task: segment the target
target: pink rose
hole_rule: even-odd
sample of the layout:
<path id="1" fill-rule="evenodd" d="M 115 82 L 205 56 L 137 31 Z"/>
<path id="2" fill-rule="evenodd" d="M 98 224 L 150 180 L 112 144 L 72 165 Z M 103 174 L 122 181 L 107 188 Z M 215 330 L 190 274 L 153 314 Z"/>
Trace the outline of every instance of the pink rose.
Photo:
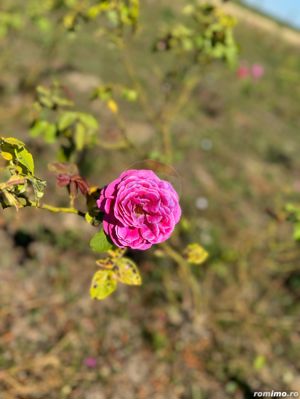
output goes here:
<path id="1" fill-rule="evenodd" d="M 149 170 L 128 170 L 119 175 L 121 176 L 102 189 L 97 204 L 98 208 L 104 213 L 103 226 L 104 231 L 118 247 L 126 247 L 144 250 L 149 248 L 154 244 L 162 242 L 168 239 L 172 233 L 176 224 L 179 220 L 181 215 L 181 210 L 178 195 L 170 183 L 166 181 L 159 179 L 153 171 Z"/>
<path id="2" fill-rule="evenodd" d="M 238 78 L 243 79 L 245 79 L 249 77 L 249 70 L 247 66 L 243 65 L 239 66 L 236 72 Z"/>
<path id="3" fill-rule="evenodd" d="M 259 64 L 254 64 L 252 67 L 252 75 L 254 79 L 261 79 L 259 78 L 263 77 L 265 71 L 263 66 Z"/>

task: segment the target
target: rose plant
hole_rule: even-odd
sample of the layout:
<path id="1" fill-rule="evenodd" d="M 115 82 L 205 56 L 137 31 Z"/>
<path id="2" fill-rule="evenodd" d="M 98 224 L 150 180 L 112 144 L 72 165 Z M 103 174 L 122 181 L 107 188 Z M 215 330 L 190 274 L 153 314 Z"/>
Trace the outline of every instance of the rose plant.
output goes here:
<path id="1" fill-rule="evenodd" d="M 56 213 L 74 213 L 99 230 L 90 241 L 91 250 L 108 255 L 95 262 L 100 269 L 94 275 L 90 291 L 92 298 L 103 299 L 116 289 L 118 283 L 140 285 L 142 281 L 138 268 L 131 256 L 131 251 L 148 249 L 159 244 L 159 249 L 154 252 L 155 256 L 169 257 L 177 264 L 180 275 L 191 286 L 195 287 L 194 276 L 189 272 L 188 264 L 202 264 L 207 258 L 207 252 L 196 242 L 180 250 L 166 242 L 171 236 L 181 217 L 181 210 L 178 194 L 170 182 L 163 180 L 150 169 L 132 169 L 123 171 L 118 178 L 102 187 L 90 187 L 80 172 L 82 160 L 96 147 L 111 151 L 135 149 L 137 156 L 145 158 L 128 137 L 128 124 L 122 113 L 122 101 L 137 102 L 148 124 L 154 127 L 157 134 L 155 148 L 147 148 L 146 157 L 168 164 L 173 163 L 172 132 L 175 118 L 189 101 L 200 80 L 204 67 L 218 60 L 225 62 L 231 67 L 236 63 L 237 47 L 233 35 L 234 19 L 215 6 L 193 2 L 184 7 L 176 22 L 157 31 L 148 48 L 156 58 L 169 56 L 168 67 L 159 74 L 159 87 L 163 88 L 162 97 L 154 104 L 145 92 L 128 49 L 128 41 L 133 39 L 138 32 L 139 0 L 95 0 L 49 1 L 47 8 L 39 9 L 37 0 L 28 0 L 28 9 L 38 10 L 26 20 L 26 25 L 40 20 L 39 27 L 45 27 L 48 22 L 55 27 L 50 32 L 60 31 L 56 25 L 75 37 L 83 26 L 90 21 L 102 23 L 94 33 L 97 39 L 104 36 L 111 48 L 118 52 L 129 82 L 106 82 L 91 89 L 88 99 L 99 102 L 105 111 L 109 111 L 119 132 L 117 139 L 110 143 L 101 137 L 100 124 L 96 115 L 77 108 L 73 91 L 55 81 L 52 85 L 37 85 L 36 100 L 32 109 L 30 132 L 32 138 L 42 139 L 46 144 L 57 146 L 57 161 L 51 165 L 51 171 L 55 173 L 58 187 L 65 188 L 69 198 L 69 207 L 60 207 L 43 203 L 42 199 L 47 183 L 38 178 L 35 173 L 33 157 L 23 142 L 14 138 L 0 137 L 0 153 L 3 159 L 2 175 L 4 180 L 0 185 L 0 202 L 3 208 L 12 207 L 18 209 L 30 206 Z M 86 209 L 77 209 L 77 196 L 85 197 Z M 18 28 L 5 19 L 5 35 Z M 11 13 L 10 2 L 5 1 L 5 12 Z M 1 30 L 1 15 L 0 11 L 0 34 Z M 25 6 L 25 15 L 29 15 Z"/>

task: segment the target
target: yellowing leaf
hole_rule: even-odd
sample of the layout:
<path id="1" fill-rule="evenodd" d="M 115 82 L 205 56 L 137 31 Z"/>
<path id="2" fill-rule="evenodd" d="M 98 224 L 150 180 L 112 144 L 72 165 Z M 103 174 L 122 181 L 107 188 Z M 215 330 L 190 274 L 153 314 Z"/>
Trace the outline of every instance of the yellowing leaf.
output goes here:
<path id="1" fill-rule="evenodd" d="M 199 265 L 203 263 L 208 257 L 208 253 L 202 246 L 197 243 L 190 243 L 186 248 L 184 252 L 186 256 L 189 263 Z"/>
<path id="2" fill-rule="evenodd" d="M 89 8 L 87 12 L 87 16 L 92 19 L 96 18 L 98 15 L 107 10 L 111 7 L 109 3 L 103 3 L 101 4 L 97 4 Z"/>
<path id="3" fill-rule="evenodd" d="M 117 113 L 118 111 L 118 105 L 115 101 L 111 99 L 111 101 L 110 99 L 107 103 L 107 107 L 111 110 L 112 113 Z"/>
<path id="4" fill-rule="evenodd" d="M 75 25 L 76 19 L 76 15 L 72 14 L 68 14 L 64 16 L 63 21 L 64 27 L 69 30 L 73 29 Z"/>
<path id="5" fill-rule="evenodd" d="M 26 201 L 24 198 L 20 198 L 16 195 L 4 189 L 5 190 L 1 190 L 1 196 L 2 196 L 1 200 L 1 204 L 3 208 L 10 207 L 14 207 L 17 209 L 21 208 L 24 206 L 25 206 Z M 25 204 L 24 202 L 25 200 Z"/>
<path id="6" fill-rule="evenodd" d="M 124 284 L 131 285 L 141 285 L 142 283 L 142 279 L 138 268 L 136 264 L 130 259 L 125 257 L 121 257 L 121 258 L 115 260 L 115 271 L 118 281 Z"/>
<path id="7" fill-rule="evenodd" d="M 8 161 L 12 160 L 13 158 L 13 156 L 8 152 L 3 152 L 2 150 L 1 154 L 4 159 Z"/>
<path id="8" fill-rule="evenodd" d="M 126 252 L 126 248 L 118 248 L 114 247 L 114 248 L 107 251 L 108 255 L 114 260 L 117 258 L 121 258 L 125 253 Z"/>
<path id="9" fill-rule="evenodd" d="M 106 297 L 110 295 L 115 291 L 117 287 L 117 283 L 115 273 L 110 270 L 100 270 L 95 273 L 93 277 L 90 289 L 90 295 L 92 299 L 96 299 L 101 300 L 105 299 Z"/>
<path id="10" fill-rule="evenodd" d="M 2 141 L 12 146 L 23 147 L 26 145 L 21 141 L 13 137 L 1 137 L 1 141 Z"/>
<path id="11" fill-rule="evenodd" d="M 112 270 L 114 266 L 114 264 L 111 258 L 107 257 L 107 258 L 98 259 L 96 262 L 96 264 L 102 268 L 107 269 L 108 269 Z"/>

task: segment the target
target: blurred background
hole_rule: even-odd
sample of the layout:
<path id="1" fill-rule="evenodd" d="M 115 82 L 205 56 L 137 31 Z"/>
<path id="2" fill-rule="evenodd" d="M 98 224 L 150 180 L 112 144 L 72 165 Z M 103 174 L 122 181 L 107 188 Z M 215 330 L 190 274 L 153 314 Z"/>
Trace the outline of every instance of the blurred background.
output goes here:
<path id="1" fill-rule="evenodd" d="M 88 293 L 96 257 L 87 246 L 95 229 L 73 215 L 53 215 L 36 209 L 7 209 L 0 214 L 0 316 L 0 399 L 59 399 L 200 399 L 251 398 L 254 391 L 265 390 L 300 391 L 300 343 L 299 304 L 300 292 L 299 245 L 293 236 L 293 228 L 284 211 L 287 202 L 299 203 L 300 195 L 300 111 L 300 32 L 300 3 L 296 0 L 256 1 L 247 0 L 244 4 L 231 1 L 221 2 L 220 7 L 238 20 L 234 30 L 239 49 L 238 63 L 228 68 L 216 61 L 198 71 L 200 78 L 185 106 L 174 115 L 172 134 L 174 172 L 166 171 L 180 193 L 183 217 L 170 244 L 183 247 L 191 241 L 201 243 L 209 253 L 209 260 L 200 266 L 190 266 L 187 278 L 183 278 L 172 260 L 161 256 L 158 248 L 129 254 L 139 265 L 144 280 L 142 287 L 122 287 L 104 302 L 92 301 Z M 21 29 L 1 30 L 0 51 L 0 127 L 3 136 L 15 136 L 25 141 L 35 157 L 37 174 L 48 181 L 45 202 L 64 205 L 64 192 L 56 187 L 55 177 L 48 171 L 47 164 L 55 159 L 57 148 L 27 134 L 32 120 L 36 85 L 50 85 L 54 78 L 61 81 L 82 110 L 92 112 L 100 121 L 102 140 L 114 143 L 120 135 L 120 128 L 109 111 L 96 102 L 90 102 L 90 90 L 104 82 L 131 84 L 118 53 L 101 35 L 94 35 L 94 26 L 86 26 L 74 34 L 62 34 L 59 29 L 49 32 L 44 20 L 38 30 L 33 24 Z M 167 69 L 180 62 L 179 57 L 167 58 L 164 53 L 153 54 L 151 50 L 157 34 L 164 31 L 164 25 L 176 22 L 178 13 L 187 2 L 180 0 L 143 0 L 141 6 L 139 35 L 129 45 L 128 54 L 137 71 L 134 75 L 142 86 L 150 104 L 158 106 L 180 79 L 166 74 Z M 159 159 L 158 141 L 155 127 L 143 115 L 137 103 L 121 102 L 127 134 L 140 150 L 94 148 L 81 161 L 80 170 L 90 184 L 102 186 L 136 163 Z M 0 6 L 0 22 L 5 25 L 5 7 L 13 3 L 4 1 Z M 22 8 L 16 0 L 16 13 Z"/>

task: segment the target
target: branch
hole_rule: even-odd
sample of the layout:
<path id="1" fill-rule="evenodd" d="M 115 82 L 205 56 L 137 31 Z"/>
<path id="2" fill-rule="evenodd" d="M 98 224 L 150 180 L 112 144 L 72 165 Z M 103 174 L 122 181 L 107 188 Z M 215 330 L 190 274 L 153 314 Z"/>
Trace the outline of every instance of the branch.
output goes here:
<path id="1" fill-rule="evenodd" d="M 37 208 L 49 211 L 55 213 L 69 213 L 79 215 L 77 216 L 85 217 L 85 213 L 75 208 L 67 207 L 58 207 L 46 204 L 31 203 L 33 204 L 31 205 Z"/>

